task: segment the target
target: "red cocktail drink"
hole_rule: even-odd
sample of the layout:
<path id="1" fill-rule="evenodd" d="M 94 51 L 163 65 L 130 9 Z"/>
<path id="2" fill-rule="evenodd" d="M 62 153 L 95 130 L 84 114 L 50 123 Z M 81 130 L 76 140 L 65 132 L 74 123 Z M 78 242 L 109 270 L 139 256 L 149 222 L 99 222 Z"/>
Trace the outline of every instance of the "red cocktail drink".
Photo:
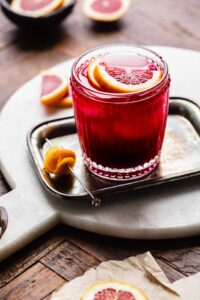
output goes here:
<path id="1" fill-rule="evenodd" d="M 112 45 L 93 50 L 85 54 L 75 62 L 72 72 L 71 83 L 73 100 L 78 134 L 83 154 L 84 161 L 87 167 L 94 173 L 102 177 L 117 180 L 127 180 L 144 176 L 153 170 L 159 162 L 160 154 L 165 130 L 168 111 L 169 87 L 170 82 L 167 65 L 157 54 L 146 49 L 138 47 L 122 45 Z"/>

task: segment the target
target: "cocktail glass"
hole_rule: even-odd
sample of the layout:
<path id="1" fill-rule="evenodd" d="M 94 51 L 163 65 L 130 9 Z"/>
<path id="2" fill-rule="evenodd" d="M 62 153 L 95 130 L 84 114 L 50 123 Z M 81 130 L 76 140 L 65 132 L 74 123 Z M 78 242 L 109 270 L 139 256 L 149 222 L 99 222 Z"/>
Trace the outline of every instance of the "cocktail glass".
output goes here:
<path id="1" fill-rule="evenodd" d="M 73 66 L 71 80 L 72 93 L 77 130 L 83 155 L 84 162 L 88 169 L 95 174 L 101 177 L 114 180 L 127 180 L 136 179 L 146 175 L 153 171 L 157 166 L 159 162 L 165 130 L 168 111 L 168 105 L 170 81 L 167 64 L 159 55 L 152 51 L 141 47 L 129 45 L 108 45 L 89 51 L 76 60 Z M 94 88 L 87 79 L 87 72 L 88 62 L 93 58 L 103 57 L 108 55 L 119 56 L 119 64 L 127 66 L 133 66 L 136 62 L 131 61 L 131 54 L 133 54 L 140 58 L 144 57 L 156 64 L 162 71 L 162 78 L 157 84 L 143 91 L 123 93 L 116 93 Z"/>

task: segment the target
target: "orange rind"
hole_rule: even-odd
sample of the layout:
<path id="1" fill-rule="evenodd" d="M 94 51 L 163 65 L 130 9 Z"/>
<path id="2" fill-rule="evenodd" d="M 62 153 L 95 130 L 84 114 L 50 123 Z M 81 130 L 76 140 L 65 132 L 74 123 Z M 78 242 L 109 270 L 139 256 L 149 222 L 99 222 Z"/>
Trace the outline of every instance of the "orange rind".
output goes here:
<path id="1" fill-rule="evenodd" d="M 67 79 L 60 75 L 56 74 L 52 72 L 47 72 L 47 71 L 42 73 L 42 80 L 41 97 L 40 99 L 42 104 L 47 106 L 56 104 L 57 103 L 63 99 L 67 94 L 69 89 L 69 83 Z"/>
<path id="2" fill-rule="evenodd" d="M 71 108 L 73 106 L 73 102 L 72 97 L 68 96 L 65 97 L 59 101 L 50 105 L 48 105 L 49 107 L 62 108 Z"/>
<path id="3" fill-rule="evenodd" d="M 84 0 L 83 6 L 83 10 L 86 16 L 87 16 L 93 20 L 101 22 L 112 22 L 116 21 L 120 19 L 127 13 L 129 9 L 131 4 L 131 0 Z"/>
<path id="4" fill-rule="evenodd" d="M 74 151 L 67 149 L 61 148 L 54 146 L 47 151 L 44 157 L 44 170 L 48 173 L 59 175 L 69 174 L 70 172 L 68 166 L 71 166 L 69 167 L 73 168 L 76 162 L 76 155 Z"/>
<path id="5" fill-rule="evenodd" d="M 116 281 L 107 281 L 103 282 L 98 282 L 92 285 L 87 289 L 83 295 L 80 300 L 117 300 L 121 299 L 132 300 L 148 300 L 147 296 L 145 294 L 142 290 L 135 286 L 128 283 Z"/>
<path id="6" fill-rule="evenodd" d="M 90 61 L 89 65 L 88 66 L 88 79 L 95 88 L 100 89 L 101 87 L 97 81 L 94 76 L 94 70 L 98 63 L 97 59 L 96 58 L 92 58 Z"/>

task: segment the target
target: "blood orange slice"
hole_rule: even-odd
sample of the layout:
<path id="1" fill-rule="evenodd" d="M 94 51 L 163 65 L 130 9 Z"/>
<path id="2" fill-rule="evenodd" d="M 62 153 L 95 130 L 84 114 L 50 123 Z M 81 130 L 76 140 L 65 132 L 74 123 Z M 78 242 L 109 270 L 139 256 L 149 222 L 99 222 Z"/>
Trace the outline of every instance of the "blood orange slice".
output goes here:
<path id="1" fill-rule="evenodd" d="M 73 101 L 72 102 L 72 97 L 68 96 L 65 97 L 59 101 L 50 105 L 48 105 L 48 106 L 60 108 L 68 108 L 72 107 Z"/>
<path id="2" fill-rule="evenodd" d="M 42 75 L 42 83 L 41 96 L 41 100 L 42 104 L 46 105 L 50 105 L 54 104 L 58 102 L 68 93 L 68 89 L 69 85 L 68 80 L 61 76 L 57 74 L 50 72 L 43 72 Z"/>
<path id="3" fill-rule="evenodd" d="M 17 12 L 21 14 L 30 16 L 34 17 L 38 17 L 49 14 L 50 13 L 55 10 L 62 5 L 63 0 L 13 0 L 11 4 L 11 8 Z"/>
<path id="4" fill-rule="evenodd" d="M 97 81 L 94 76 L 94 70 L 98 63 L 97 59 L 96 58 L 92 58 L 90 61 L 88 68 L 88 78 L 92 85 L 98 89 L 101 87 Z"/>
<path id="5" fill-rule="evenodd" d="M 138 69 L 129 67 L 111 66 L 107 64 L 97 64 L 95 68 L 93 73 L 94 77 L 101 87 L 107 91 L 112 92 L 120 92 L 124 93 L 133 92 L 137 92 L 146 90 L 154 86 L 161 80 L 162 76 L 162 71 L 159 69 L 155 70 L 147 69 Z"/>
<path id="6" fill-rule="evenodd" d="M 128 10 L 131 2 L 130 0 L 85 0 L 84 3 L 83 8 L 86 15 L 92 19 L 97 21 L 106 22 L 112 22 L 118 20 L 125 15 L 125 14 Z"/>
<path id="7" fill-rule="evenodd" d="M 104 282 L 99 282 L 94 284 L 88 288 L 82 297 L 81 300 L 149 300 L 146 296 L 143 291 L 138 288 L 127 283 L 115 281 L 108 281 Z"/>

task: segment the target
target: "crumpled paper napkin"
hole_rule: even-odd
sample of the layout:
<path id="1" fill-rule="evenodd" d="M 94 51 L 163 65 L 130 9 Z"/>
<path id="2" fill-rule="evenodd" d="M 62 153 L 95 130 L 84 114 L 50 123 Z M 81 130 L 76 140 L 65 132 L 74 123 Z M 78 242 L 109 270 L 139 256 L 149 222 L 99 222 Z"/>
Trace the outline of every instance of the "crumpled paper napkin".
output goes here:
<path id="1" fill-rule="evenodd" d="M 185 278 L 182 285 L 181 280 L 177 281 L 177 286 L 171 284 L 168 280 L 163 272 L 150 253 L 148 252 L 134 257 L 128 258 L 122 261 L 110 261 L 101 263 L 98 267 L 90 269 L 83 275 L 62 286 L 57 292 L 53 293 L 51 300 L 80 300 L 81 297 L 86 289 L 92 284 L 98 281 L 115 280 L 127 282 L 137 286 L 145 292 L 149 300 L 189 300 L 200 300 L 200 298 L 191 298 L 190 296 L 186 298 L 181 298 L 181 296 L 184 292 L 183 285 L 185 286 Z"/>

